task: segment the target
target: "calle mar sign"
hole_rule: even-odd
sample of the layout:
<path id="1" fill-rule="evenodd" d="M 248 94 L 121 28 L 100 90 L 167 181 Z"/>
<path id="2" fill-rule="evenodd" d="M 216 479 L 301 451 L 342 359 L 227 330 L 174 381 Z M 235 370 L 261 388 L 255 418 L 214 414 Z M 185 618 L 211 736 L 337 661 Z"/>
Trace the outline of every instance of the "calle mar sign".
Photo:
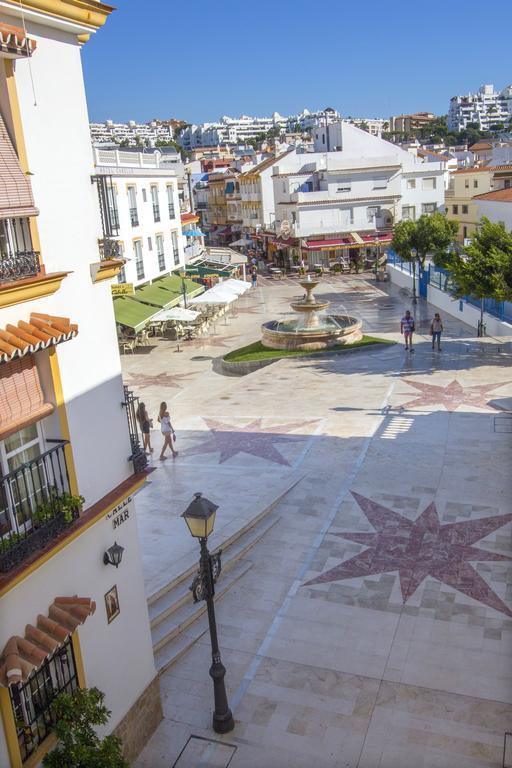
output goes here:
<path id="1" fill-rule="evenodd" d="M 112 520 L 113 529 L 115 530 L 127 520 L 129 519 L 130 515 L 130 511 L 129 506 L 132 500 L 131 495 L 122 502 L 115 507 L 106 515 L 105 520 Z"/>

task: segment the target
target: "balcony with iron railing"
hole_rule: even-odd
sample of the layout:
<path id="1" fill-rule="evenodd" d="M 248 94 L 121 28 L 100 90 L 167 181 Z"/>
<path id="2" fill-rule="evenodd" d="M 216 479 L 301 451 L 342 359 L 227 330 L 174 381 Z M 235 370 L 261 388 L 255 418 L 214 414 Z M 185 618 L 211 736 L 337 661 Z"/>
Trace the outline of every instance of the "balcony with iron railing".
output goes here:
<path id="1" fill-rule="evenodd" d="M 33 249 L 28 218 L 9 218 L 0 220 L 0 283 L 11 282 L 38 276 L 41 271 L 39 253 Z"/>
<path id="2" fill-rule="evenodd" d="M 25 462 L 9 473 L 0 477 L 0 573 L 7 573 L 24 562 L 27 558 L 48 546 L 79 517 L 83 501 L 82 497 L 71 495 L 69 476 L 64 447 L 69 443 L 63 440 L 46 440 L 52 447 L 30 460 Z"/>
<path id="3" fill-rule="evenodd" d="M 139 220 L 137 207 L 130 207 L 129 211 L 130 213 L 130 219 L 132 227 L 140 226 L 139 225 Z"/>

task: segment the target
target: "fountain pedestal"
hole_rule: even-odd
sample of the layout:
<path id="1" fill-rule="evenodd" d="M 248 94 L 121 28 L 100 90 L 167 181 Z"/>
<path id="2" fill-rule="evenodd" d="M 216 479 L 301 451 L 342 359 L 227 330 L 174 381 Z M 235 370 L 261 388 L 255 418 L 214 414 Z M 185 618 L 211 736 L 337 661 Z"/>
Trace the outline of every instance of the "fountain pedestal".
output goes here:
<path id="1" fill-rule="evenodd" d="M 299 283 L 307 293 L 302 300 L 291 302 L 290 306 L 297 313 L 301 314 L 301 319 L 296 319 L 284 322 L 270 321 L 262 325 L 262 344 L 266 347 L 276 349 L 297 349 L 312 350 L 326 348 L 342 344 L 352 343 L 362 337 L 361 322 L 354 317 L 337 315 L 318 315 L 330 306 L 330 301 L 318 301 L 313 295 L 313 291 L 318 285 L 320 281 L 308 279 Z"/>

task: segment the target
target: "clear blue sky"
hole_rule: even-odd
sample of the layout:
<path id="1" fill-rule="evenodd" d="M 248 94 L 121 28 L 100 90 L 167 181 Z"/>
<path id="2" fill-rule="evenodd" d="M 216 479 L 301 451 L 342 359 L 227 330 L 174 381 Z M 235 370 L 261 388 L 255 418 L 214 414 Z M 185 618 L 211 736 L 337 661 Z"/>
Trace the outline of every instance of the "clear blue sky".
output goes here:
<path id="1" fill-rule="evenodd" d="M 512 66 L 509 54 L 512 7 L 510 0 L 431 0 L 428 4 L 409 0 L 259 0 L 253 3 L 242 0 L 117 0 L 117 10 L 83 49 L 83 62 L 91 121 L 110 119 L 118 121 L 176 117 L 191 122 L 215 121 L 222 115 L 269 115 L 275 110 L 284 115 L 332 106 L 346 116 L 387 117 L 391 114 L 421 110 L 446 113 L 451 95 L 476 90 L 482 83 L 494 83 L 498 89 L 512 82 Z"/>

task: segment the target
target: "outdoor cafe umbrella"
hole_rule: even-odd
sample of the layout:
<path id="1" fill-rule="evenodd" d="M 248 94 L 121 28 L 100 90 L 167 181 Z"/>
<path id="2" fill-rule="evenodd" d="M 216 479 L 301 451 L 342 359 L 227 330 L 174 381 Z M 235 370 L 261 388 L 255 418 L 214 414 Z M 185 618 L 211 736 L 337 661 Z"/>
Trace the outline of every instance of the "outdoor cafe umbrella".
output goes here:
<path id="1" fill-rule="evenodd" d="M 152 318 L 152 322 L 163 322 L 167 321 L 190 322 L 196 320 L 200 313 L 189 309 L 178 306 L 172 308 L 160 311 Z"/>

